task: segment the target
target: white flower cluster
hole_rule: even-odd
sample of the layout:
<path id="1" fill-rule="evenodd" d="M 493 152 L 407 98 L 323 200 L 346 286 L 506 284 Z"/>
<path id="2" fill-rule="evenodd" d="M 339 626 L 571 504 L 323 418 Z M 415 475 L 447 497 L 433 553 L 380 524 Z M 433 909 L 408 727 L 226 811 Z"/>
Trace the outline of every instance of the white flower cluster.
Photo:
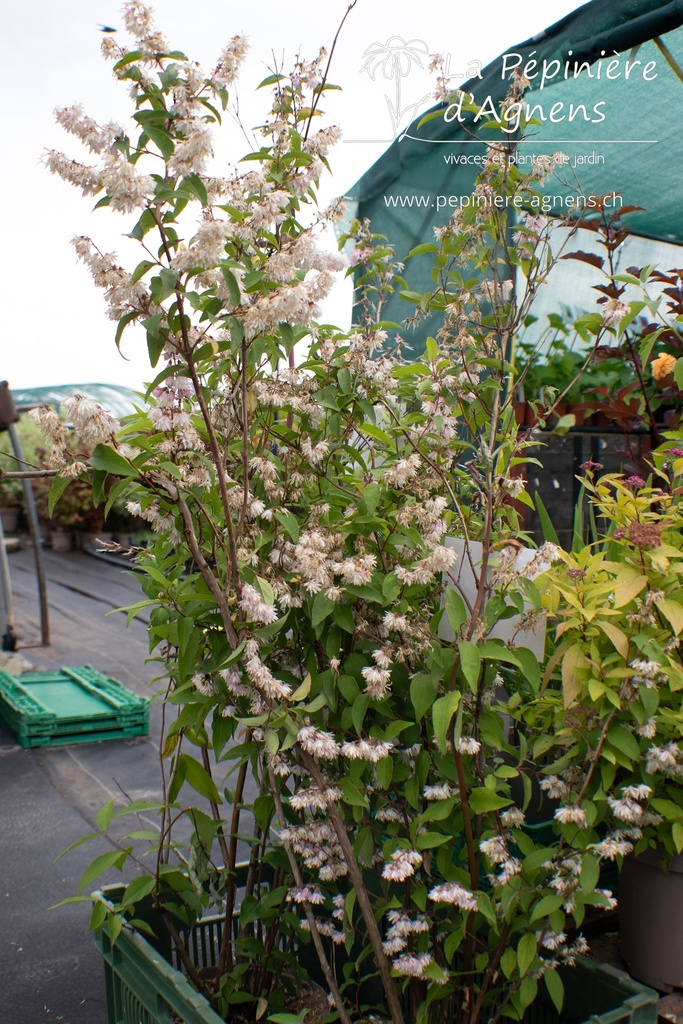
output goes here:
<path id="1" fill-rule="evenodd" d="M 385 863 L 382 873 L 383 877 L 390 881 L 402 881 L 414 875 L 415 867 L 422 863 L 423 857 L 416 849 L 397 849 L 393 853 L 389 862 Z"/>
<path id="2" fill-rule="evenodd" d="M 289 825 L 281 831 L 282 841 L 290 845 L 293 852 L 299 855 L 307 868 L 318 871 L 318 875 L 321 881 L 333 881 L 348 874 L 348 870 L 334 829 L 324 820 L 313 819 L 297 826 Z M 321 810 L 326 809 L 326 802 Z"/>
<path id="3" fill-rule="evenodd" d="M 669 778 L 678 779 L 683 778 L 683 751 L 674 740 L 661 746 L 653 746 L 646 752 L 645 765 L 646 772 L 650 775 L 663 774 Z"/>
<path id="4" fill-rule="evenodd" d="M 385 940 L 382 945 L 385 952 L 389 957 L 401 952 L 406 948 L 408 937 L 414 934 L 429 932 L 429 922 L 423 915 L 413 918 L 401 911 L 390 909 L 387 913 L 387 920 L 389 924 Z"/>

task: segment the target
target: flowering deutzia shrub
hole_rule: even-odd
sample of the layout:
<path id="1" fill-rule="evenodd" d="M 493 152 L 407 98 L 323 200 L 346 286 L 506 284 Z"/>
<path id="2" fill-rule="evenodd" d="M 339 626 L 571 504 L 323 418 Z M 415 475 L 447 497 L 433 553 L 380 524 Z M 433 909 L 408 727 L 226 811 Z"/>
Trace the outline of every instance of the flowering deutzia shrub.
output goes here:
<path id="1" fill-rule="evenodd" d="M 525 640 L 543 615 L 533 576 L 557 558 L 548 544 L 526 566 L 518 564 L 518 501 L 527 500 L 517 471 L 530 440 L 514 426 L 511 342 L 552 262 L 549 224 L 526 217 L 511 242 L 505 209 L 489 203 L 462 213 L 414 252 L 434 258 L 434 290 L 415 299 L 418 316 L 430 309 L 441 313 L 442 327 L 417 362 L 389 353 L 382 309 L 388 293 L 403 286 L 391 246 L 365 224 L 352 227 L 361 316 L 351 333 L 318 323 L 319 307 L 343 261 L 318 245 L 318 226 L 339 208 L 307 216 L 336 128 L 313 129 L 326 78 L 322 57 L 271 77 L 275 100 L 248 170 L 225 178 L 209 174 L 210 128 L 218 123 L 246 43 L 234 38 L 210 76 L 167 46 L 136 1 L 124 9 L 134 49 L 104 41 L 116 75 L 131 85 L 137 130 L 95 125 L 78 108 L 57 115 L 101 160 L 91 168 L 50 153 L 48 165 L 105 205 L 138 215 L 131 232 L 145 252 L 132 274 L 84 237 L 75 246 L 109 303 L 118 336 L 134 321 L 145 327 L 151 363 L 162 363 L 139 412 L 116 429 L 105 415 L 74 402 L 70 415 L 88 420 L 97 447 L 91 460 L 95 500 L 114 476 L 108 501 L 133 488 L 130 510 L 149 522 L 159 539 L 139 557 L 152 650 L 163 665 L 166 712 L 164 801 L 148 874 L 131 881 L 118 907 L 133 914 L 139 899 L 154 893 L 191 977 L 224 1014 L 246 1001 L 255 1017 L 281 1007 L 287 973 L 300 967 L 291 942 L 314 945 L 334 1012 L 346 1024 L 362 1020 L 369 1007 L 395 1023 L 521 1019 L 542 979 L 557 1006 L 563 989 L 554 968 L 581 947 L 566 942 L 566 915 L 580 923 L 585 904 L 608 902 L 596 889 L 595 854 L 535 842 L 524 828 L 531 783 L 524 732 L 508 728 L 541 687 L 541 669 Z M 213 897 L 230 921 L 235 905 L 235 863 L 245 809 L 253 816 L 252 854 L 238 932 L 226 927 L 215 978 L 194 971 L 179 933 Z M 492 145 L 476 194 L 533 196 L 544 166 L 523 177 L 509 158 L 508 144 Z M 140 829 L 115 837 L 110 802 L 98 822 L 115 847 L 85 872 L 83 888 L 103 870 L 133 857 L 143 869 Z M 121 918 L 97 904 L 92 925 L 121 929 Z M 185 818 L 193 830 L 187 846 L 173 836 L 172 827 Z M 467 564 L 474 589 L 444 579 Z M 260 887 L 265 861 L 272 867 L 268 895 Z M 295 366 L 292 350 L 301 341 L 308 354 Z M 495 635 L 502 622 L 511 628 L 506 641 Z M 190 788 L 204 800 L 188 808 Z M 521 274 L 518 294 L 511 283 L 515 267 Z M 226 762 L 236 776 L 227 790 Z"/>

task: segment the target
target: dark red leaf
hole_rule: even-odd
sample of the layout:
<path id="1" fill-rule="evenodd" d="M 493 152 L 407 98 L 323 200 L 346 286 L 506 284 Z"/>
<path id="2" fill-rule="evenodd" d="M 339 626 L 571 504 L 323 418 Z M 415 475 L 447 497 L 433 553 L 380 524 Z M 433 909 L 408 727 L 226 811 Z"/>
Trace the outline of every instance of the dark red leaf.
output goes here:
<path id="1" fill-rule="evenodd" d="M 596 254 L 583 251 L 577 251 L 565 254 L 560 257 L 562 259 L 574 259 L 591 265 L 599 269 L 602 269 L 604 265 L 604 258 Z"/>

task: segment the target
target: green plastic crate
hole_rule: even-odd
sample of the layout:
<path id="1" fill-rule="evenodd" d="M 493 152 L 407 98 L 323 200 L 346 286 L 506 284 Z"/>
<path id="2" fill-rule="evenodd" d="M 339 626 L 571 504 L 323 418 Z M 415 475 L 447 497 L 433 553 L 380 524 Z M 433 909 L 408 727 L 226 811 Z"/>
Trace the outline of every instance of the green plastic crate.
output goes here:
<path id="1" fill-rule="evenodd" d="M 89 666 L 42 673 L 27 673 L 17 677 L 0 670 L 0 720 L 14 734 L 21 745 L 26 748 L 121 738 L 147 734 L 149 730 L 149 701 L 131 692 L 119 682 L 98 672 Z"/>
<path id="2" fill-rule="evenodd" d="M 177 1024 L 177 1016 L 186 1024 L 224 1024 L 205 999 L 194 990 L 183 973 L 168 962 L 175 958 L 179 968 L 179 958 L 171 952 L 170 941 L 157 942 L 157 948 L 141 936 L 124 928 L 113 948 L 106 932 L 96 932 L 96 943 L 104 961 L 107 1008 L 107 1024 Z M 577 957 L 577 967 L 560 969 L 566 990 L 562 1014 L 557 1014 L 541 981 L 538 998 L 525 1015 L 524 1024 L 657 1024 L 658 994 L 617 969 L 596 963 L 585 957 Z M 220 914 L 202 919 L 191 933 L 183 936 L 195 967 L 213 966 L 217 961 L 224 919 Z M 120 898 L 124 887 L 109 887 L 97 896 Z M 154 926 L 146 912 L 140 915 Z"/>

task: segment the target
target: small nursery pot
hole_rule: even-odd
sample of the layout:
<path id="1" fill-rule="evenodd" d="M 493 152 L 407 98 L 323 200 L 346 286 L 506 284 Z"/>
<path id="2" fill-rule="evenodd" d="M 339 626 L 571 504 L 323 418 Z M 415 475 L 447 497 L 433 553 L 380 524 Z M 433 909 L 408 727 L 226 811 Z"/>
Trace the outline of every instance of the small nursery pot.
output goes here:
<path id="1" fill-rule="evenodd" d="M 663 855 L 661 851 L 649 850 L 638 856 L 625 858 L 620 876 L 620 930 L 621 952 L 634 978 L 661 991 L 671 992 L 673 988 L 683 988 L 683 855 L 674 856 L 665 871 L 662 867 Z"/>

